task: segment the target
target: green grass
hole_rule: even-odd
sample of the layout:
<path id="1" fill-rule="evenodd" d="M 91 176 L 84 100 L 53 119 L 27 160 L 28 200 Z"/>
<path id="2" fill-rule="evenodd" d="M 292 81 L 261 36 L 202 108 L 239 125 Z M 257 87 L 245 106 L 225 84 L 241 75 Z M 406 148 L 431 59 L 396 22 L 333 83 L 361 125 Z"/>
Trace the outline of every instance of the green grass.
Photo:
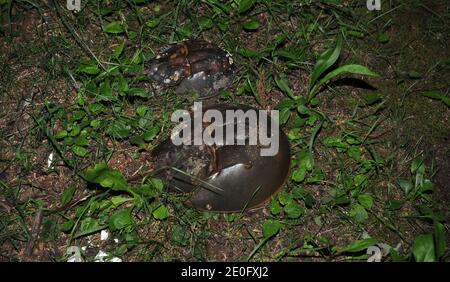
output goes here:
<path id="1" fill-rule="evenodd" d="M 3 260 L 35 260 L 33 253 L 20 257 L 19 253 L 34 241 L 45 243 L 38 259 L 66 261 L 68 246 L 89 246 L 82 254 L 85 260 L 92 261 L 95 255 L 89 249 L 101 248 L 111 254 L 130 261 L 215 260 L 251 261 L 340 261 L 368 259 L 367 248 L 376 245 L 385 250 L 383 261 L 448 261 L 448 212 L 433 183 L 436 167 L 429 160 L 428 148 L 444 143 L 449 134 L 448 117 L 448 59 L 442 53 L 448 15 L 425 4 L 409 6 L 398 0 L 390 8 L 385 0 L 382 12 L 369 12 L 358 0 L 336 5 L 339 1 L 168 1 L 163 4 L 144 1 L 85 1 L 81 12 L 75 15 L 53 1 L 49 6 L 28 1 L 7 1 L 1 4 L 5 52 L 1 57 L 2 73 L 0 95 L 2 103 L 12 103 L 16 97 L 28 97 L 31 86 L 36 88 L 32 104 L 23 108 L 21 118 L 7 119 L 17 109 L 9 106 L 0 115 L 1 122 L 23 120 L 32 134 L 20 134 L 11 124 L 0 129 L 0 195 L 6 204 L 0 211 L 0 246 Z M 280 109 L 281 125 L 289 137 L 293 154 L 290 177 L 282 191 L 261 210 L 236 214 L 221 214 L 196 211 L 185 206 L 186 196 L 168 194 L 162 182 L 148 174 L 151 164 L 149 152 L 168 135 L 172 126 L 170 113 L 191 106 L 196 97 L 176 96 L 173 89 L 155 90 L 144 74 L 144 62 L 153 58 L 158 50 L 169 43 L 192 37 L 204 38 L 213 41 L 230 52 L 239 69 L 232 86 L 216 100 Z M 43 11 L 50 13 L 34 38 L 20 40 L 23 31 L 10 34 L 9 18 L 19 20 L 23 11 L 36 11 L 36 20 L 43 19 Z M 401 13 L 425 13 L 429 19 L 426 26 L 411 38 L 411 32 L 402 26 Z M 413 43 L 437 40 L 430 50 L 419 49 L 425 55 L 418 58 L 416 49 L 407 48 Z M 23 73 L 32 66 L 38 68 L 32 79 L 24 78 Z M 99 241 L 100 230 L 111 232 L 108 241 Z M 47 167 L 47 159 L 51 151 L 55 155 L 51 165 Z M 41 232 L 32 229 L 35 222 L 40 222 Z M 440 95 L 421 94 L 432 90 Z"/>

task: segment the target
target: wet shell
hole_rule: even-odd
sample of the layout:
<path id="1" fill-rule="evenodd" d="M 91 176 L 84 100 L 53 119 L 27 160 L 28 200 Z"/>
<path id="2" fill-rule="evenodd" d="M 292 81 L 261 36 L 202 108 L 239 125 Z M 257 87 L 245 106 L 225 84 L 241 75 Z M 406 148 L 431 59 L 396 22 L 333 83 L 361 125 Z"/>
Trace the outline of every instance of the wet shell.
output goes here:
<path id="1" fill-rule="evenodd" d="M 169 138 L 157 147 L 152 153 L 155 162 L 160 169 L 156 175 L 164 180 L 172 191 L 184 193 L 191 193 L 188 204 L 198 209 L 203 210 L 223 212 L 234 212 L 256 208 L 264 204 L 270 197 L 278 192 L 288 176 L 290 163 L 290 146 L 284 133 L 280 129 L 279 134 L 279 149 L 277 154 L 273 156 L 261 156 L 260 151 L 262 146 L 256 145 L 229 145 L 214 146 L 198 145 L 185 145 L 175 146 Z M 253 108 L 247 106 L 219 104 L 203 109 L 217 109 L 223 113 L 227 110 L 241 109 L 245 111 Z"/>
<path id="2" fill-rule="evenodd" d="M 157 83 L 164 86 L 175 86 L 178 94 L 197 92 L 201 98 L 206 98 L 214 96 L 218 94 L 230 85 L 234 76 L 235 68 L 230 54 L 211 43 L 201 40 L 187 40 L 172 45 L 147 64 L 148 72 L 148 76 Z"/>

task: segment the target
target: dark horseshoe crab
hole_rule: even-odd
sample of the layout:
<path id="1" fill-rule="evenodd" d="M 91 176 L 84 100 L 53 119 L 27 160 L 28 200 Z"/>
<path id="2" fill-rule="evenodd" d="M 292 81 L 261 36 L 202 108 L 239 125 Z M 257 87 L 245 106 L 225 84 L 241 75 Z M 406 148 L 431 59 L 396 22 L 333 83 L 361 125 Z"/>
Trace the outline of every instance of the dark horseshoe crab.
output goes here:
<path id="1" fill-rule="evenodd" d="M 191 39 L 173 44 L 164 51 L 157 55 L 155 59 L 147 63 L 148 76 L 159 85 L 166 86 L 174 86 L 177 94 L 197 92 L 201 98 L 206 98 L 214 96 L 230 85 L 234 77 L 235 69 L 231 55 L 213 44 L 202 40 Z"/>
<path id="2" fill-rule="evenodd" d="M 246 141 L 245 145 L 214 144 L 210 146 L 206 145 L 174 145 L 170 138 L 164 141 L 153 150 L 152 156 L 156 165 L 156 171 L 155 176 L 163 179 L 170 191 L 184 193 L 191 193 L 187 204 L 197 209 L 221 212 L 236 212 L 258 208 L 264 204 L 270 197 L 278 192 L 287 178 L 290 165 L 290 147 L 286 136 L 280 129 L 278 136 L 278 152 L 272 156 L 261 156 L 261 146 L 259 140 L 257 145 L 249 145 L 249 134 L 253 134 L 250 128 L 248 129 L 244 138 Z M 203 114 L 209 109 L 215 109 L 226 115 L 226 110 L 256 110 L 248 106 L 219 104 L 202 109 Z M 246 127 L 250 126 L 247 119 L 239 121 L 235 119 L 232 126 L 236 132 L 238 122 L 244 122 Z M 273 120 L 269 117 L 266 124 L 269 129 Z M 225 132 L 226 123 L 220 124 Z M 206 124 L 202 124 L 203 130 L 207 128 Z"/>

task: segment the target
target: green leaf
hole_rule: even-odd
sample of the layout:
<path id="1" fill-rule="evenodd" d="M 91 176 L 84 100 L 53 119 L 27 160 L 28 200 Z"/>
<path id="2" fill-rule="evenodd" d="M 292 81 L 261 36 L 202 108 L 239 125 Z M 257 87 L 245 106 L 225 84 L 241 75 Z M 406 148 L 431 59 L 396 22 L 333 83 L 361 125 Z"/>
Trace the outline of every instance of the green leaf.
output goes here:
<path id="1" fill-rule="evenodd" d="M 384 44 L 389 42 L 390 40 L 389 34 L 385 32 L 378 35 L 378 40 L 379 42 Z"/>
<path id="2" fill-rule="evenodd" d="M 246 21 L 243 26 L 244 30 L 253 31 L 258 29 L 260 25 L 259 21 L 256 19 L 249 19 L 251 20 Z"/>
<path id="3" fill-rule="evenodd" d="M 117 139 L 123 139 L 128 138 L 131 132 L 131 126 L 128 124 L 123 119 L 119 119 L 114 121 L 109 125 L 109 126 L 107 130 L 108 133 L 112 138 Z"/>
<path id="4" fill-rule="evenodd" d="M 157 178 L 151 178 L 150 180 L 153 187 L 159 192 L 163 192 L 164 186 L 163 181 L 161 179 Z"/>
<path id="5" fill-rule="evenodd" d="M 422 95 L 429 98 L 441 100 L 444 96 L 445 98 L 445 94 L 441 92 L 437 91 L 427 91 L 423 93 L 422 94 Z"/>
<path id="6" fill-rule="evenodd" d="M 444 93 L 437 91 L 427 91 L 421 94 L 424 96 L 433 99 L 440 100 L 446 104 L 446 106 L 450 108 L 450 97 L 446 96 Z"/>
<path id="7" fill-rule="evenodd" d="M 164 205 L 160 205 L 159 207 L 154 210 L 152 214 L 155 219 L 162 220 L 167 219 L 169 215 L 169 211 L 168 210 Z"/>
<path id="8" fill-rule="evenodd" d="M 330 72 L 324 77 L 319 81 L 318 85 L 322 85 L 329 82 L 332 79 L 342 74 L 348 73 L 357 74 L 375 77 L 379 76 L 378 74 L 372 71 L 366 67 L 361 65 L 355 64 L 348 64 L 350 65 L 345 65 L 338 68 Z"/>
<path id="9" fill-rule="evenodd" d="M 133 97 L 137 97 L 148 98 L 149 96 L 149 94 L 145 89 L 141 88 L 130 88 L 130 89 L 126 91 L 127 95 Z"/>
<path id="10" fill-rule="evenodd" d="M 423 193 L 428 192 L 432 192 L 433 190 L 433 186 L 434 186 L 430 179 L 423 179 L 422 183 L 419 187 L 418 192 L 422 194 Z"/>
<path id="11" fill-rule="evenodd" d="M 289 203 L 284 207 L 284 210 L 289 218 L 294 219 L 298 218 L 304 213 L 304 209 L 297 204 L 293 201 Z"/>
<path id="12" fill-rule="evenodd" d="M 290 98 L 294 98 L 294 96 L 293 92 L 289 86 L 289 83 L 285 78 L 281 77 L 279 78 L 275 78 L 275 81 L 279 89 Z M 293 100 L 292 102 L 294 102 Z"/>
<path id="13" fill-rule="evenodd" d="M 93 75 L 98 74 L 100 71 L 100 69 L 99 69 L 96 61 L 92 60 L 83 60 L 77 70 L 79 72 L 80 72 Z"/>
<path id="14" fill-rule="evenodd" d="M 108 33 L 117 34 L 124 32 L 124 28 L 122 24 L 118 21 L 114 21 L 105 26 L 103 30 Z"/>
<path id="15" fill-rule="evenodd" d="M 284 108 L 280 110 L 280 116 L 279 121 L 281 125 L 285 124 L 289 119 L 291 115 L 291 110 L 288 108 Z"/>
<path id="16" fill-rule="evenodd" d="M 248 11 L 249 9 L 253 7 L 256 2 L 256 0 L 240 0 L 238 6 L 238 12 L 240 13 L 244 13 Z"/>
<path id="17" fill-rule="evenodd" d="M 147 27 L 153 28 L 157 27 L 160 23 L 160 18 L 152 18 L 154 19 L 147 20 L 145 23 Z"/>
<path id="18" fill-rule="evenodd" d="M 100 163 L 101 164 L 96 164 L 94 168 L 89 168 L 85 170 L 84 175 L 86 181 L 93 183 L 99 184 L 105 188 L 110 188 L 117 191 L 128 191 L 128 187 L 127 182 L 125 178 L 120 171 L 113 169 L 109 168 L 106 164 Z"/>
<path id="19" fill-rule="evenodd" d="M 63 130 L 59 131 L 53 136 L 57 139 L 62 139 L 68 135 L 68 132 L 66 130 Z"/>
<path id="20" fill-rule="evenodd" d="M 113 101 L 117 101 L 117 97 L 112 94 L 112 91 L 109 80 L 107 80 L 99 84 L 100 85 L 98 90 L 99 92 L 97 96 L 96 95 L 96 100 L 99 101 L 108 101 L 106 102 Z"/>
<path id="21" fill-rule="evenodd" d="M 274 198 L 272 198 L 270 209 L 272 214 L 275 215 L 276 215 L 280 214 L 281 210 L 281 207 L 278 201 Z"/>
<path id="22" fill-rule="evenodd" d="M 211 29 L 213 26 L 214 25 L 212 20 L 211 18 L 206 16 L 203 16 L 199 18 L 198 23 L 201 29 L 206 30 Z"/>
<path id="23" fill-rule="evenodd" d="M 357 160 L 357 161 L 361 159 L 361 150 L 360 148 L 355 146 L 351 146 L 348 150 L 347 152 L 349 156 L 355 160 Z"/>
<path id="24" fill-rule="evenodd" d="M 439 222 L 435 221 L 434 226 L 435 227 L 434 232 L 434 239 L 436 251 L 436 257 L 440 257 L 444 255 L 446 250 L 446 239 L 444 225 Z"/>
<path id="25" fill-rule="evenodd" d="M 348 146 L 345 142 L 344 143 L 340 137 L 330 136 L 328 137 L 327 137 L 322 141 L 325 146 L 330 148 L 334 147 L 335 148 L 340 148 L 344 149 L 348 147 Z"/>
<path id="26" fill-rule="evenodd" d="M 75 188 L 75 187 L 71 185 L 72 186 L 68 186 L 63 192 L 61 196 L 61 206 L 64 206 L 69 203 L 72 199 L 76 189 Z"/>
<path id="27" fill-rule="evenodd" d="M 172 227 L 172 240 L 176 243 L 180 245 L 187 245 L 189 242 L 189 237 L 190 237 L 189 233 L 186 229 L 179 225 L 176 225 Z"/>
<path id="28" fill-rule="evenodd" d="M 97 221 L 94 219 L 90 217 L 83 219 L 80 224 L 80 227 L 77 233 L 75 234 L 74 239 L 87 235 L 95 233 L 105 228 L 105 226 L 103 226 L 99 225 Z"/>
<path id="29" fill-rule="evenodd" d="M 359 194 L 358 199 L 359 203 L 367 210 L 370 210 L 373 204 L 373 200 L 371 195 L 369 193 Z"/>
<path id="30" fill-rule="evenodd" d="M 432 234 L 424 234 L 416 237 L 412 247 L 412 253 L 414 257 L 416 262 L 436 262 L 435 251 L 433 236 Z"/>
<path id="31" fill-rule="evenodd" d="M 160 127 L 158 126 L 153 126 L 153 127 L 149 129 L 144 132 L 143 137 L 146 142 L 148 142 L 152 140 L 157 136 L 160 131 Z"/>
<path id="32" fill-rule="evenodd" d="M 117 211 L 110 217 L 109 222 L 109 228 L 113 231 L 120 230 L 133 225 L 133 220 L 131 214 L 132 208 L 124 208 L 126 209 L 121 209 Z"/>
<path id="33" fill-rule="evenodd" d="M 446 97 L 444 97 L 441 99 L 444 104 L 449 108 L 450 108 L 450 97 L 444 96 Z"/>
<path id="34" fill-rule="evenodd" d="M 85 157 L 88 153 L 89 151 L 85 148 L 77 145 L 73 145 L 75 146 L 72 146 L 72 152 L 76 155 L 80 157 Z"/>
<path id="35" fill-rule="evenodd" d="M 239 48 L 239 54 L 244 57 L 247 58 L 252 58 L 257 57 L 259 56 L 259 52 L 255 50 L 243 47 L 245 48 Z"/>
<path id="36" fill-rule="evenodd" d="M 369 106 L 381 101 L 382 99 L 381 95 L 378 93 L 369 93 L 368 95 L 364 97 L 366 107 L 367 106 Z"/>
<path id="37" fill-rule="evenodd" d="M 293 180 L 297 182 L 301 182 L 305 179 L 307 172 L 307 171 L 306 167 L 302 166 L 300 166 L 293 172 L 291 177 L 292 179 Z"/>
<path id="38" fill-rule="evenodd" d="M 280 230 L 282 226 L 282 224 L 278 221 L 268 219 L 270 220 L 266 220 L 263 224 L 263 237 L 266 239 L 268 239 L 276 235 Z"/>
<path id="39" fill-rule="evenodd" d="M 339 36 L 334 47 L 329 49 L 328 49 L 320 55 L 314 67 L 310 82 L 309 89 L 310 87 L 310 91 L 316 83 L 320 76 L 336 62 L 340 55 L 341 50 L 342 46 L 342 40 Z"/>
<path id="40" fill-rule="evenodd" d="M 145 105 L 139 105 L 136 109 L 136 114 L 141 117 L 143 117 L 148 110 L 149 110 L 149 107 Z"/>
<path id="41" fill-rule="evenodd" d="M 339 252 L 336 253 L 353 253 L 362 251 L 366 249 L 371 246 L 374 246 L 377 242 L 375 239 L 371 238 L 365 238 L 367 239 L 357 240 L 356 240 L 351 243 L 345 247 L 337 251 Z"/>
<path id="42" fill-rule="evenodd" d="M 368 214 L 367 212 L 362 205 L 358 204 L 354 204 L 351 209 L 349 215 L 354 218 L 356 222 L 361 223 L 362 223 L 366 222 L 368 218 Z"/>
<path id="43" fill-rule="evenodd" d="M 124 42 L 122 42 L 119 46 L 115 48 L 111 55 L 112 58 L 119 58 L 122 53 L 123 53 L 124 47 Z"/>

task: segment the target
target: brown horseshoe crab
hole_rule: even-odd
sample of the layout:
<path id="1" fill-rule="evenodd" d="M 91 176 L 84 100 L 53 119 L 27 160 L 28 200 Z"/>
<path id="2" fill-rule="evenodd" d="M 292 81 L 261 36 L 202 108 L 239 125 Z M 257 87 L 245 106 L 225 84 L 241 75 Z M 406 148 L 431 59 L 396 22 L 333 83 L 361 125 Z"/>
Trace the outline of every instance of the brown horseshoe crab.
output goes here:
<path id="1" fill-rule="evenodd" d="M 280 130 L 272 132 L 271 126 L 274 121 L 270 116 L 264 123 L 269 132 L 267 136 L 271 135 L 277 137 L 278 145 L 278 150 L 273 156 L 261 156 L 262 147 L 259 137 L 256 145 L 250 145 L 250 135 L 255 133 L 252 129 L 248 119 L 234 119 L 230 128 L 234 128 L 234 133 L 241 122 L 248 129 L 245 134 L 239 137 L 233 137 L 234 141 L 240 138 L 245 141 L 245 145 L 228 145 L 228 143 L 207 145 L 174 145 L 170 137 L 162 143 L 151 153 L 158 169 L 155 176 L 164 180 L 171 191 L 186 193 L 192 193 L 187 203 L 197 209 L 222 212 L 236 212 L 260 207 L 273 195 L 279 191 L 288 176 L 290 161 L 290 147 L 286 135 Z M 219 104 L 202 109 L 202 116 L 208 110 L 213 109 L 218 111 L 225 116 L 228 110 L 241 110 L 246 113 L 254 108 L 242 105 Z M 219 123 L 216 128 L 222 128 L 225 133 L 230 122 Z M 203 121 L 202 129 L 204 133 L 208 128 L 208 124 Z M 186 137 L 192 141 L 193 137 Z M 259 115 L 258 122 L 262 119 Z M 192 111 L 189 116 L 193 117 Z"/>
<path id="2" fill-rule="evenodd" d="M 214 96 L 231 84 L 235 72 L 235 68 L 230 54 L 209 42 L 201 40 L 190 40 L 179 42 L 172 45 L 160 54 L 153 60 L 148 63 L 148 76 L 154 81 L 160 85 L 167 86 L 175 86 L 177 94 L 193 92 L 197 92 L 201 98 L 206 98 Z"/>

